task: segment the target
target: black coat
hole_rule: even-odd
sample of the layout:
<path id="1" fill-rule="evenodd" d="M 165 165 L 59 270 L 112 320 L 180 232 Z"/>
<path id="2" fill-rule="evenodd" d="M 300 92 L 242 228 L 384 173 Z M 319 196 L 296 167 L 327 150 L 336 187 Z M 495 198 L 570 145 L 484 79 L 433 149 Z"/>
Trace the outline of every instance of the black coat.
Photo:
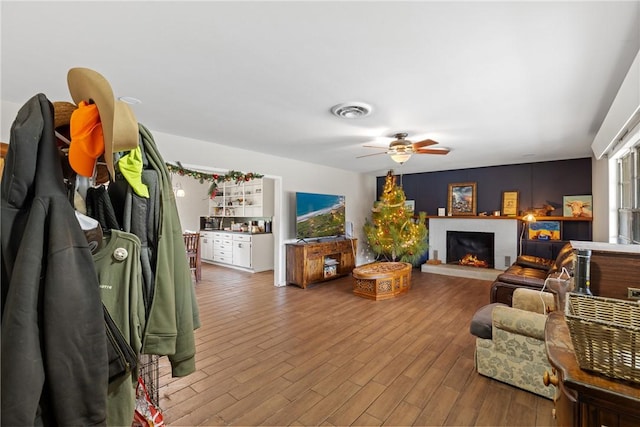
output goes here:
<path id="1" fill-rule="evenodd" d="M 1 345 L 1 419 L 3 425 L 99 425 L 106 423 L 106 398 L 108 386 L 108 365 L 103 315 L 97 276 L 90 249 L 66 194 L 53 127 L 53 106 L 42 93 L 29 100 L 19 111 L 11 129 L 10 143 L 1 184 L 2 306 Z"/>

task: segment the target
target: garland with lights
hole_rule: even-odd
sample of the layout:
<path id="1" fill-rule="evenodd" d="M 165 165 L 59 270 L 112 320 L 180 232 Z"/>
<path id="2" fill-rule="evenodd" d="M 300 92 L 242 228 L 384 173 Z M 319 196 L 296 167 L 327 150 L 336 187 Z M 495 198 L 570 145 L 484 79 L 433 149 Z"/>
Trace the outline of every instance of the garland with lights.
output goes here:
<path id="1" fill-rule="evenodd" d="M 380 200 L 375 202 L 372 209 L 372 220 L 366 220 L 364 230 L 371 249 L 377 256 L 390 261 L 399 260 L 405 262 L 414 263 L 420 259 L 427 249 L 427 241 L 426 216 L 425 212 L 420 212 L 417 221 L 413 217 L 413 213 L 404 207 L 406 197 L 401 187 L 397 186 L 392 171 L 388 171 Z"/>
<path id="2" fill-rule="evenodd" d="M 166 163 L 167 168 L 170 173 L 175 173 L 181 176 L 189 177 L 198 180 L 201 184 L 205 182 L 211 182 L 208 191 L 209 198 L 214 198 L 217 193 L 218 185 L 225 182 L 235 181 L 237 184 L 255 179 L 262 178 L 264 175 L 252 172 L 244 173 L 237 171 L 230 171 L 225 174 L 211 174 L 188 169 L 183 167 L 180 162 L 176 162 L 176 164 Z"/>

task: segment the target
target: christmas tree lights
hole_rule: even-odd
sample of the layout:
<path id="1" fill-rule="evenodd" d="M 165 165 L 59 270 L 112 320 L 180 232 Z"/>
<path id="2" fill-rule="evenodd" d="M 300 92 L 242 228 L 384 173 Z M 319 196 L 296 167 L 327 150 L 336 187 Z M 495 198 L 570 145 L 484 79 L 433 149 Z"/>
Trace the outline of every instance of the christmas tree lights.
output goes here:
<path id="1" fill-rule="evenodd" d="M 413 212 L 408 210 L 405 205 L 406 197 L 402 188 L 396 185 L 395 177 L 392 171 L 388 171 L 380 200 L 374 202 L 371 221 L 367 220 L 364 226 L 364 230 L 371 249 L 378 257 L 390 261 L 400 261 L 414 263 L 424 254 L 428 246 L 426 239 L 427 231 L 425 223 L 427 214 L 420 212 L 417 220 L 413 216 Z"/>

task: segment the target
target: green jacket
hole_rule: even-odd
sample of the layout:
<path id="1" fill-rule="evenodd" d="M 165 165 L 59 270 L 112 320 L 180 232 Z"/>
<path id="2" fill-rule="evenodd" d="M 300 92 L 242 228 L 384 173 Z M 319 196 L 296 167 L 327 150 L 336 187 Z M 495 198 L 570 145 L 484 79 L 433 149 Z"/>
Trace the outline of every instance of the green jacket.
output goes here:
<path id="1" fill-rule="evenodd" d="M 154 293 L 145 328 L 142 353 L 149 354 L 168 355 L 172 368 L 172 376 L 176 377 L 185 376 L 195 371 L 195 347 L 194 330 L 200 326 L 199 314 L 182 234 L 182 230 L 168 169 L 156 146 L 151 132 L 139 123 L 141 142 L 151 167 L 158 172 L 160 199 L 160 221 L 157 244 L 157 261 L 155 275 Z"/>
<path id="2" fill-rule="evenodd" d="M 103 241 L 103 246 L 93 257 L 99 281 L 101 300 L 124 338 L 137 355 L 140 351 L 145 319 L 145 310 L 143 302 L 142 279 L 140 264 L 140 239 L 133 234 L 113 229 L 109 234 L 105 234 Z M 135 390 L 137 383 L 137 371 L 113 380 L 109 383 L 107 401 L 107 426 L 128 426 L 132 425 L 136 399 Z"/>

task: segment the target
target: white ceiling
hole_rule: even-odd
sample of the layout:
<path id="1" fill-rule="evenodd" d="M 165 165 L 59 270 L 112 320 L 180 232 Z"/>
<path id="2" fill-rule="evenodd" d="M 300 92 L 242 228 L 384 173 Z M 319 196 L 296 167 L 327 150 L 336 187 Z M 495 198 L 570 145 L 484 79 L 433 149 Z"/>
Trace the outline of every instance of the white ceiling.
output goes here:
<path id="1" fill-rule="evenodd" d="M 563 159 L 591 156 L 590 145 L 640 45 L 640 1 L 500 2 L 443 2 L 351 1 L 117 2 L 1 1 L 1 100 L 22 104 L 39 91 L 53 100 L 70 100 L 66 84 L 67 69 L 81 65 L 101 72 L 110 82 L 116 96 L 134 96 L 143 102 L 133 106 L 138 121 L 153 130 L 379 176 L 395 164 L 385 155 L 357 158 L 378 151 L 361 146 L 367 143 L 385 146 L 394 132 L 408 132 L 410 140 L 433 138 L 452 151 L 446 156 L 416 155 L 398 170 L 406 173 Z M 329 114 L 332 105 L 351 101 L 366 102 L 374 107 L 371 116 L 354 120 L 339 119 Z M 207 162 L 215 168 L 215 149 Z"/>

